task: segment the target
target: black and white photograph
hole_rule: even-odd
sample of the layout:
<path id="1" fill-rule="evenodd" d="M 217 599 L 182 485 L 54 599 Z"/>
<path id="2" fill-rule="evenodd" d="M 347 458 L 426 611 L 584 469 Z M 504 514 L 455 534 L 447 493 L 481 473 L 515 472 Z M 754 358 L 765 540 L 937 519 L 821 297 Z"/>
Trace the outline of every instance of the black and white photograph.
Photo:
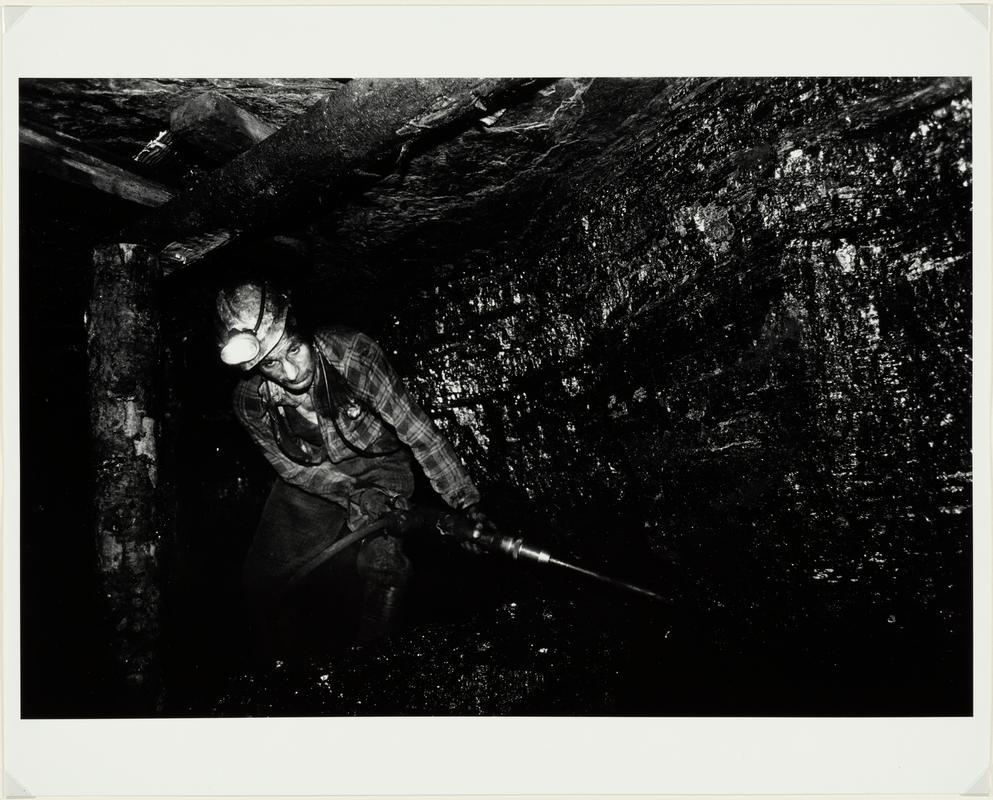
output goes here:
<path id="1" fill-rule="evenodd" d="M 23 708 L 27 716 L 427 714 L 760 715 L 957 715 L 971 712 L 971 203 L 970 81 L 950 78 L 552 79 L 23 80 L 20 93 L 22 394 L 23 466 Z"/>
<path id="2" fill-rule="evenodd" d="M 171 74 L 18 77 L 17 126 L 17 278 L 19 481 L 19 707 L 21 720 L 137 720 L 283 718 L 970 718 L 975 716 L 974 564 L 974 79 L 964 74 L 513 76 L 484 77 Z"/>

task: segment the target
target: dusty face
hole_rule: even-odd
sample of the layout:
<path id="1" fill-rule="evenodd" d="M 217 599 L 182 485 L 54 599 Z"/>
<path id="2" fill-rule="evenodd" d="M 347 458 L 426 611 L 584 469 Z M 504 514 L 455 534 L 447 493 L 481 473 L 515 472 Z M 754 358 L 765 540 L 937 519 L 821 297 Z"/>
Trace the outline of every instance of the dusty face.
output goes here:
<path id="1" fill-rule="evenodd" d="M 291 394 L 302 394 L 308 391 L 315 377 L 315 362 L 311 345 L 297 334 L 291 333 L 282 337 L 274 349 L 257 365 L 257 369 L 265 378 L 278 384 Z"/>

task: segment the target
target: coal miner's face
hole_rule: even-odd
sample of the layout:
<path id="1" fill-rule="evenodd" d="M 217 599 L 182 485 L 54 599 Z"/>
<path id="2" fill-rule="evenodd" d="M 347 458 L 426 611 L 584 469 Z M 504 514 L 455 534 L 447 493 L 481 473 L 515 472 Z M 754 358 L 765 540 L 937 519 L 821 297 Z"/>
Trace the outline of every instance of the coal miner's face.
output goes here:
<path id="1" fill-rule="evenodd" d="M 315 377 L 315 365 L 312 346 L 297 334 L 285 334 L 277 345 L 258 365 L 258 370 L 265 378 L 278 384 L 290 393 L 303 395 L 310 387 Z"/>

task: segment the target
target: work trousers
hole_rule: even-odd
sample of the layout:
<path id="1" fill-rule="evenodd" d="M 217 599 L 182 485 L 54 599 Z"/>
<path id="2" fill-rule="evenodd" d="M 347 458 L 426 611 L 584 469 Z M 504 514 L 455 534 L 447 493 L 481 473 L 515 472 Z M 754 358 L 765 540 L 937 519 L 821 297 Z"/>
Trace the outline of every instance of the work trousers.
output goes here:
<path id="1" fill-rule="evenodd" d="M 348 533 L 346 510 L 332 501 L 306 492 L 279 479 L 272 487 L 245 562 L 243 582 L 254 633 L 255 652 L 263 658 L 333 652 L 352 644 L 384 644 L 397 630 L 404 592 L 410 577 L 410 564 L 398 539 L 377 534 L 343 549 L 302 578 L 298 577 L 326 547 Z"/>

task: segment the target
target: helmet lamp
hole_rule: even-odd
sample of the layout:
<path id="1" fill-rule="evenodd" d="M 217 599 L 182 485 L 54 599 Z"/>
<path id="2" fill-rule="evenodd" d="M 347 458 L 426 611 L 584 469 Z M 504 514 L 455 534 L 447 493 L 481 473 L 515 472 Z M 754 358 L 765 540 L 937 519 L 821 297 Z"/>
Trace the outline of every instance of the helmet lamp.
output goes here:
<path id="1" fill-rule="evenodd" d="M 253 331 L 236 331 L 229 331 L 226 342 L 220 352 L 220 358 L 227 365 L 238 365 L 248 363 L 259 355 L 261 348 L 261 344 Z"/>

